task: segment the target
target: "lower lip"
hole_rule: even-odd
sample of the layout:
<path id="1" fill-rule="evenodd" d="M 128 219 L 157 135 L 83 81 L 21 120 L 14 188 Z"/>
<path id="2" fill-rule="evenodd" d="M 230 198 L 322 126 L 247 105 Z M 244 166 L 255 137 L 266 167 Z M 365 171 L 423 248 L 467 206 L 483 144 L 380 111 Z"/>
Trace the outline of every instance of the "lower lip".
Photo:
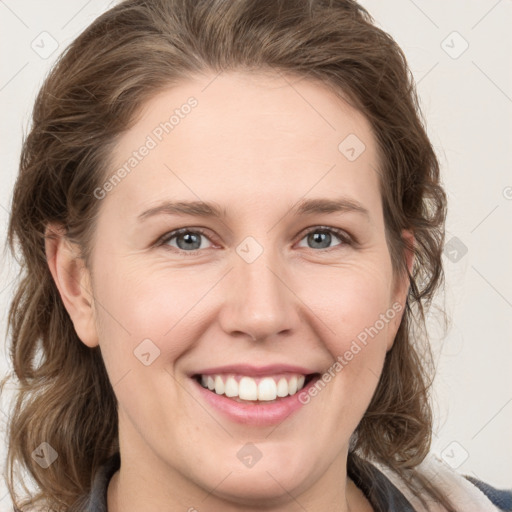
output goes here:
<path id="1" fill-rule="evenodd" d="M 299 395 L 307 392 L 309 388 L 315 384 L 317 379 L 315 376 L 307 385 L 294 395 L 282 398 L 274 402 L 242 403 L 233 400 L 223 395 L 219 395 L 201 386 L 201 384 L 194 379 L 192 379 L 204 400 L 232 421 L 236 423 L 244 424 L 254 426 L 271 426 L 282 422 L 296 412 L 304 405 L 299 399 Z"/>

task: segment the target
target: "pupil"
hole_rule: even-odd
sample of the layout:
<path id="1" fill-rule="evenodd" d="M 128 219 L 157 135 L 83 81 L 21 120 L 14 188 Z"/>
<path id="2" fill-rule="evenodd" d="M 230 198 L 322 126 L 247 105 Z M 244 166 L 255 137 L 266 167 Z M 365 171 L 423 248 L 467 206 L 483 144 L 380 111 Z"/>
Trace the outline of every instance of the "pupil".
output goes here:
<path id="1" fill-rule="evenodd" d="M 184 244 L 180 244 L 179 241 L 183 238 L 185 242 L 184 246 L 186 247 L 180 247 L 181 249 L 186 248 L 198 248 L 198 246 L 196 247 L 192 247 L 192 244 L 196 243 L 196 245 L 199 238 L 196 234 L 190 233 L 186 233 L 177 238 L 177 242 L 179 246 Z"/>
<path id="2" fill-rule="evenodd" d="M 324 248 L 329 246 L 330 238 L 330 234 L 328 233 L 324 233 L 316 232 L 311 235 L 313 243 L 316 244 L 324 242 L 327 240 L 327 244 Z"/>

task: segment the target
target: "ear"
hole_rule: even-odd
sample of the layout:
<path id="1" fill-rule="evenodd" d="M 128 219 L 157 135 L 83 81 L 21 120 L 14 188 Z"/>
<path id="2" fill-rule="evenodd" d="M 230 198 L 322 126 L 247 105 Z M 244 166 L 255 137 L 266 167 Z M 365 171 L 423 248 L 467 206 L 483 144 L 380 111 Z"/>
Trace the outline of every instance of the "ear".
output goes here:
<path id="1" fill-rule="evenodd" d="M 81 257 L 78 247 L 67 238 L 64 228 L 60 225 L 52 224 L 47 227 L 45 233 L 45 249 L 48 265 L 64 305 L 73 323 L 76 333 L 83 343 L 91 348 L 98 345 L 98 337 L 94 317 L 94 304 L 92 292 L 90 274 Z"/>
<path id="2" fill-rule="evenodd" d="M 392 298 L 391 308 L 397 312 L 392 322 L 393 326 L 387 349 L 389 350 L 393 345 L 394 339 L 398 330 L 404 313 L 410 286 L 409 276 L 412 272 L 415 257 L 414 256 L 414 245 L 415 241 L 413 232 L 405 229 L 402 232 L 402 238 L 405 243 L 405 256 L 408 273 L 396 277 L 394 287 Z"/>

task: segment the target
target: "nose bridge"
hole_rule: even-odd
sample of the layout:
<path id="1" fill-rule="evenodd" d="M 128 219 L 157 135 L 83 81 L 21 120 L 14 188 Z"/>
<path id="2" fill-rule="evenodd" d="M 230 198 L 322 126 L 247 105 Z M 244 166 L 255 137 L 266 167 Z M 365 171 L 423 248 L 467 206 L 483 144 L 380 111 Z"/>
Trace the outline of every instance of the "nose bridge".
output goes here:
<path id="1" fill-rule="evenodd" d="M 229 332 L 238 331 L 246 333 L 254 338 L 263 339 L 293 327 L 294 323 L 297 319 L 294 301 L 294 296 L 286 286 L 286 274 L 283 270 L 283 265 L 278 252 L 270 247 L 265 247 L 255 239 L 248 236 L 237 248 L 234 257 L 234 271 L 232 275 L 230 299 L 228 306 L 228 319 L 225 327 Z"/>

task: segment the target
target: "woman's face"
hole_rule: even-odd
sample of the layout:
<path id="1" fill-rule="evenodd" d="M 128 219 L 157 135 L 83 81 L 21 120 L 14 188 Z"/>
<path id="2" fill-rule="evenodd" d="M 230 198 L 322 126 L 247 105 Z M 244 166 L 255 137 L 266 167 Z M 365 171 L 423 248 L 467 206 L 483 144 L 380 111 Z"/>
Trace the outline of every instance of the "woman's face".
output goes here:
<path id="1" fill-rule="evenodd" d="M 289 494 L 307 496 L 344 476 L 349 439 L 367 408 L 398 327 L 408 287 L 395 281 L 385 236 L 376 142 L 366 119 L 319 84 L 305 80 L 238 73 L 229 73 L 189 81 L 153 97 L 134 126 L 120 138 L 107 179 L 117 176 L 96 192 L 101 203 L 91 262 L 94 299 L 94 323 L 99 344 L 118 403 L 121 452 L 125 469 L 140 476 L 149 487 L 167 488 L 174 498 L 194 495 L 243 503 L 263 503 L 290 499 Z M 184 506 L 201 505 L 183 501 Z"/>

